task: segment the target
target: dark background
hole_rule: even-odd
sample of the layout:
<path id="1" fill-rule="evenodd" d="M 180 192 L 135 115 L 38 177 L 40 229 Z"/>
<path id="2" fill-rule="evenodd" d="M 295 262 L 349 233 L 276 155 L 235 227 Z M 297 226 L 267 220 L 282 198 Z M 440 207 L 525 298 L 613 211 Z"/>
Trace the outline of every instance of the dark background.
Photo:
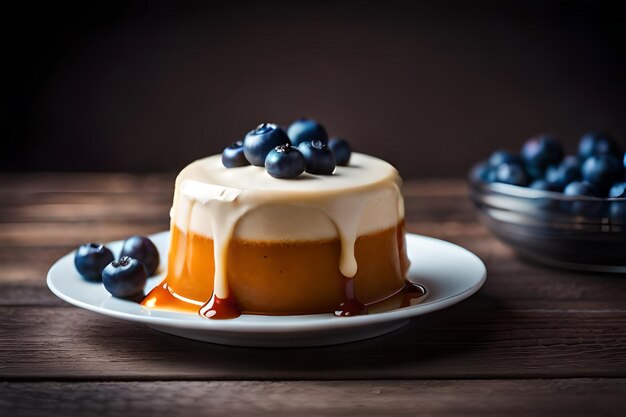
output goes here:
<path id="1" fill-rule="evenodd" d="M 319 119 L 331 134 L 348 138 L 356 149 L 393 161 L 405 177 L 462 176 L 472 162 L 487 155 L 493 148 L 518 148 L 527 137 L 539 132 L 550 132 L 563 140 L 571 151 L 584 130 L 607 129 L 626 145 L 626 5 L 620 1 L 424 2 L 414 5 L 390 1 L 364 2 L 106 2 L 28 2 L 1 3 L 2 49 L 0 123 L 0 171 L 49 170 L 78 171 L 173 171 L 202 156 L 216 153 L 264 120 L 285 124 L 302 115 Z"/>

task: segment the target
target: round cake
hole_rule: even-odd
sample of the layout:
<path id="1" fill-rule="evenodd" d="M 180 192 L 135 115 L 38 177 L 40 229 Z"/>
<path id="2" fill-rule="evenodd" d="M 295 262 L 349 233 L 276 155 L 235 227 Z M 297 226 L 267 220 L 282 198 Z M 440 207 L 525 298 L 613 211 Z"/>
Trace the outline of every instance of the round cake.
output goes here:
<path id="1" fill-rule="evenodd" d="M 333 312 L 338 315 L 354 315 L 365 311 L 366 307 L 395 295 L 403 289 L 409 264 L 405 249 L 404 210 L 400 177 L 396 169 L 387 162 L 365 154 L 353 153 L 348 166 L 337 166 L 332 175 L 313 175 L 305 173 L 294 179 L 279 179 L 272 177 L 261 167 L 252 165 L 230 169 L 223 167 L 219 154 L 193 162 L 181 171 L 176 180 L 173 206 L 171 210 L 171 238 L 166 279 L 141 301 L 146 307 L 198 312 L 208 318 L 231 318 L 240 314 L 289 315 Z"/>

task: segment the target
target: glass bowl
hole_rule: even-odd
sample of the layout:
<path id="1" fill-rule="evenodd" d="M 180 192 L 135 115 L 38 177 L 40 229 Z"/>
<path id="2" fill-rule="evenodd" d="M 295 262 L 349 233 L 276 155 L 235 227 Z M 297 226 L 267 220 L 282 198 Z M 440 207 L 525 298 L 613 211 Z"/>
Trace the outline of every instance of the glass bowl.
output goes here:
<path id="1" fill-rule="evenodd" d="M 514 249 L 521 257 L 547 265 L 567 269 L 617 273 L 626 273 L 626 198 L 604 198 L 567 196 L 561 193 L 538 190 L 501 183 L 484 183 L 470 179 L 471 198 L 478 209 L 481 221 L 491 232 Z"/>

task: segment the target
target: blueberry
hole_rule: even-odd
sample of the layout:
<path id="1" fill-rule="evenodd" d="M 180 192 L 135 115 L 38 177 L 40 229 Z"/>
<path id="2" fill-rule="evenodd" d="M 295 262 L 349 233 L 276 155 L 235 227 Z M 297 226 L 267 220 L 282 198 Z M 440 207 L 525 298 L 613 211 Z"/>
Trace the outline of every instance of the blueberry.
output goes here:
<path id="1" fill-rule="evenodd" d="M 609 212 L 609 216 L 611 219 L 622 220 L 626 221 L 626 202 L 622 201 L 615 201 L 610 204 Z"/>
<path id="2" fill-rule="evenodd" d="M 158 250 L 154 244 L 149 238 L 142 236 L 132 236 L 124 242 L 120 256 L 121 257 L 127 256 L 138 260 L 144 265 L 149 276 L 155 275 L 154 274 L 159 265 L 160 258 Z"/>
<path id="3" fill-rule="evenodd" d="M 87 243 L 87 244 L 80 245 L 76 251 L 74 261 L 76 269 L 83 278 L 90 281 L 100 281 L 102 272 L 107 265 L 114 260 L 114 256 L 111 250 L 110 250 L 101 243 Z"/>
<path id="4" fill-rule="evenodd" d="M 345 139 L 337 138 L 331 138 L 328 143 L 328 145 L 333 151 L 335 155 L 336 164 L 342 166 L 348 166 L 352 151 L 349 143 Z"/>
<path id="5" fill-rule="evenodd" d="M 529 179 L 527 174 L 524 169 L 520 164 L 514 163 L 503 163 L 498 166 L 495 172 L 495 181 L 498 182 L 521 186 L 525 186 L 529 184 Z"/>
<path id="6" fill-rule="evenodd" d="M 558 191 L 563 190 L 566 185 L 572 182 L 581 180 L 582 178 L 580 163 L 577 157 L 573 156 L 568 156 L 563 159 L 559 165 L 551 165 L 546 169 L 545 178 L 549 183 L 553 184 Z"/>
<path id="7" fill-rule="evenodd" d="M 306 171 L 312 174 L 325 175 L 331 175 L 336 167 L 335 155 L 328 145 L 323 144 L 321 141 L 315 140 L 310 142 L 303 142 L 298 146 L 298 150 L 302 153 L 306 162 Z"/>
<path id="8" fill-rule="evenodd" d="M 491 167 L 489 163 L 484 161 L 476 164 L 471 168 L 469 176 L 472 182 L 479 182 L 490 183 L 495 181 L 495 168 Z"/>
<path id="9" fill-rule="evenodd" d="M 246 158 L 244 152 L 243 141 L 236 141 L 229 146 L 223 150 L 221 157 L 222 162 L 225 167 L 228 168 L 240 167 L 250 165 L 249 161 Z"/>
<path id="10" fill-rule="evenodd" d="M 568 196 L 581 196 L 600 197 L 601 194 L 598 188 L 593 184 L 588 182 L 582 181 L 576 181 L 571 183 L 566 186 L 563 193 Z"/>
<path id="11" fill-rule="evenodd" d="M 519 157 L 515 155 L 510 152 L 503 150 L 497 150 L 490 155 L 488 162 L 491 167 L 497 168 L 500 164 L 505 163 L 522 163 Z"/>
<path id="12" fill-rule="evenodd" d="M 142 292 L 146 283 L 148 275 L 145 266 L 139 261 L 133 258 L 126 256 L 122 256 L 118 261 L 114 261 L 108 264 L 102 272 L 102 281 L 106 290 L 115 297 L 124 298 L 136 295 Z"/>
<path id="13" fill-rule="evenodd" d="M 621 168 L 618 160 L 611 156 L 605 155 L 600 155 L 598 156 L 592 156 L 586 159 L 582 166 L 582 176 L 585 181 L 593 183 L 605 193 L 614 181 L 620 179 Z"/>
<path id="14" fill-rule="evenodd" d="M 609 155 L 618 158 L 622 157 L 621 151 L 619 146 L 613 138 L 606 134 L 601 132 L 589 132 L 580 139 L 578 153 L 580 158 L 584 160 L 592 156 Z"/>
<path id="15" fill-rule="evenodd" d="M 301 118 L 292 123 L 287 130 L 287 134 L 294 146 L 298 146 L 301 142 L 308 141 L 319 140 L 328 145 L 328 136 L 324 127 L 313 119 Z"/>
<path id="16" fill-rule="evenodd" d="M 269 153 L 265 161 L 265 166 L 267 171 L 271 177 L 288 179 L 297 177 L 305 171 L 306 166 L 306 162 L 304 157 L 298 149 L 287 144 L 278 146 Z"/>
<path id="17" fill-rule="evenodd" d="M 626 198 L 626 182 L 619 182 L 614 184 L 612 184 L 614 185 L 610 188 L 608 196 L 611 198 Z"/>
<path id="18" fill-rule="evenodd" d="M 563 157 L 563 151 L 561 145 L 552 137 L 545 135 L 541 135 L 529 139 L 523 146 L 521 152 L 521 156 L 528 174 L 535 178 L 541 178 L 548 166 L 558 164 Z"/>
<path id="19" fill-rule="evenodd" d="M 590 217 L 596 217 L 601 215 L 602 203 L 601 199 L 597 201 L 591 200 L 581 200 L 577 201 L 564 201 L 564 208 L 568 211 L 574 214 Z M 583 181 L 577 181 L 571 183 L 566 186 L 563 193 L 567 196 L 578 197 L 600 197 L 601 193 L 599 189 L 594 184 Z"/>
<path id="20" fill-rule="evenodd" d="M 549 183 L 553 184 L 558 187 L 558 182 L 560 182 L 556 180 L 559 178 L 559 173 L 558 173 L 560 165 L 551 165 L 546 168 L 543 178 L 540 178 L 535 181 L 539 181 L 544 180 Z"/>
<path id="21" fill-rule="evenodd" d="M 543 179 L 539 179 L 532 182 L 529 187 L 530 188 L 538 190 L 547 191 L 551 191 L 556 192 L 561 191 L 561 188 L 560 188 L 555 184 Z"/>
<path id="22" fill-rule="evenodd" d="M 244 140 L 244 153 L 245 157 L 252 165 L 259 166 L 264 166 L 266 157 L 275 147 L 290 143 L 289 138 L 282 128 L 274 124 L 268 123 L 262 123 L 258 127 L 247 134 Z"/>

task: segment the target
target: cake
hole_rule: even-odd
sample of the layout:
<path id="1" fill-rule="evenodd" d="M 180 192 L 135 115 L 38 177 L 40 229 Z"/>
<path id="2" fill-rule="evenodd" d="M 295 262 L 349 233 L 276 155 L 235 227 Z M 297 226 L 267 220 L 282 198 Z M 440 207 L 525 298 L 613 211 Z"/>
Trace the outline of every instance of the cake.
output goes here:
<path id="1" fill-rule="evenodd" d="M 329 139 L 323 126 L 310 119 L 298 119 L 286 131 L 276 124 L 263 123 L 247 134 L 244 140 L 233 143 L 223 153 L 195 161 L 183 169 L 176 179 L 171 218 L 171 236 L 166 279 L 146 296 L 142 303 L 146 307 L 198 313 L 207 318 L 221 319 L 238 317 L 241 313 L 268 315 L 290 315 L 334 312 L 336 316 L 351 316 L 367 312 L 367 308 L 402 293 L 424 295 L 423 288 L 411 285 L 406 279 L 409 263 L 405 249 L 404 210 L 400 176 L 394 167 L 381 159 L 351 151 L 348 142 L 342 139 Z"/>
<path id="2" fill-rule="evenodd" d="M 196 161 L 182 170 L 176 180 L 173 205 L 171 211 L 171 236 L 167 276 L 143 301 L 144 306 L 189 311 L 202 311 L 202 315 L 216 318 L 234 316 L 240 313 L 278 315 L 335 312 L 348 315 L 358 312 L 362 307 L 388 298 L 403 289 L 409 263 L 405 251 L 403 198 L 400 189 L 401 179 L 396 169 L 387 162 L 365 154 L 353 153 L 349 166 L 338 166 L 333 175 L 316 176 L 305 173 L 293 180 L 280 180 L 269 176 L 262 168 L 254 166 L 225 169 L 218 154 Z"/>

